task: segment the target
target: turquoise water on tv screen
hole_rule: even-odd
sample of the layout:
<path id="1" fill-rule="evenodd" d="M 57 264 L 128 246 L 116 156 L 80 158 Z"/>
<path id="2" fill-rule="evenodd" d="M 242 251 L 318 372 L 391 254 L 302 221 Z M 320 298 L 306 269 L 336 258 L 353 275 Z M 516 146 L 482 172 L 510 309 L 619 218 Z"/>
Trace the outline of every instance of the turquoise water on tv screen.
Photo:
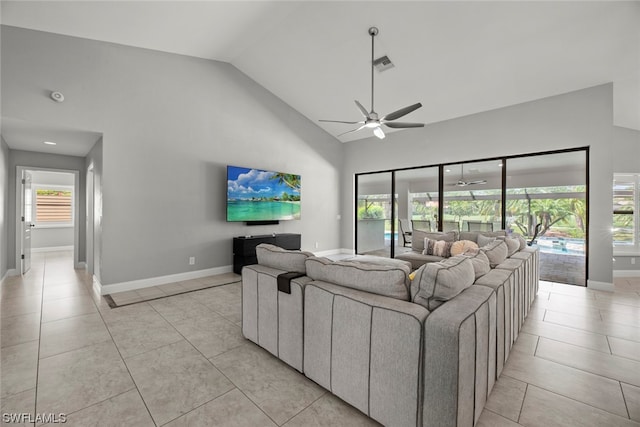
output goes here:
<path id="1" fill-rule="evenodd" d="M 227 221 L 252 221 L 277 220 L 300 219 L 300 201 L 283 201 L 228 201 L 227 206 Z"/>

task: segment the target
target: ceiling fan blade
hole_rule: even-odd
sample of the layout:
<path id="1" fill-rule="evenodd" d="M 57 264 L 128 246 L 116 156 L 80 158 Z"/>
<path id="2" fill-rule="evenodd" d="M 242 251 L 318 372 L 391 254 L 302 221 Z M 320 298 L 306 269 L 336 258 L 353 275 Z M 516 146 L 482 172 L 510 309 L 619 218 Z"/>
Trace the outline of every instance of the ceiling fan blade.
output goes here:
<path id="1" fill-rule="evenodd" d="M 398 122 L 383 122 L 383 124 L 391 128 L 412 128 L 425 127 L 424 123 L 418 123 Z"/>
<path id="2" fill-rule="evenodd" d="M 365 122 L 361 121 L 355 121 L 357 122 L 349 121 L 345 121 L 329 120 L 325 120 L 321 119 L 320 122 L 327 122 L 336 123 L 355 124 L 362 124 Z"/>
<path id="3" fill-rule="evenodd" d="M 477 181 L 473 181 L 467 182 L 468 185 L 485 184 L 488 182 L 485 180 L 475 180 Z"/>
<path id="4" fill-rule="evenodd" d="M 369 114 L 365 108 L 359 101 L 355 100 L 355 103 L 365 118 L 369 119 Z"/>
<path id="5" fill-rule="evenodd" d="M 344 132 L 336 136 L 338 137 L 342 136 L 346 134 L 358 131 L 364 128 L 365 127 L 364 125 L 360 127 L 359 128 L 350 130 L 346 132 Z"/>
<path id="6" fill-rule="evenodd" d="M 417 103 L 406 107 L 386 115 L 381 120 L 391 121 L 399 118 L 414 111 L 419 108 L 422 107 L 422 103 Z"/>

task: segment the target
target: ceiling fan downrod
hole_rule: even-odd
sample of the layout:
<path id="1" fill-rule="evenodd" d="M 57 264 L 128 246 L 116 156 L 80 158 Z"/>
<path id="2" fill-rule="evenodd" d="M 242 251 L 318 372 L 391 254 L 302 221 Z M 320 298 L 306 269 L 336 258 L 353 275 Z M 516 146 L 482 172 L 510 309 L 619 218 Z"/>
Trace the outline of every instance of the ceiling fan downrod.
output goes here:
<path id="1" fill-rule="evenodd" d="M 370 110 L 372 114 L 374 111 L 374 39 L 376 35 L 378 35 L 379 31 L 377 27 L 369 27 L 368 33 L 371 37 L 371 110 Z"/>

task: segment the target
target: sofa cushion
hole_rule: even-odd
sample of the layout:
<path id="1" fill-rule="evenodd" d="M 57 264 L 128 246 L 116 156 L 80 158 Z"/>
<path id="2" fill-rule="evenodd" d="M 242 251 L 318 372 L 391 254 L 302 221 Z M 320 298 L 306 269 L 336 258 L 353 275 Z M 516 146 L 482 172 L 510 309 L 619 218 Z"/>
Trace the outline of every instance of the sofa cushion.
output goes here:
<path id="1" fill-rule="evenodd" d="M 478 249 L 473 249 L 464 253 L 463 255 L 469 258 L 473 265 L 475 275 L 475 279 L 477 279 L 491 271 L 490 261 L 484 252 Z"/>
<path id="2" fill-rule="evenodd" d="M 491 268 L 496 268 L 494 267 L 498 265 L 505 261 L 507 257 L 508 249 L 506 243 L 500 240 L 496 240 L 480 248 L 485 254 L 489 260 Z"/>
<path id="3" fill-rule="evenodd" d="M 418 270 L 411 286 L 411 291 L 412 301 L 421 305 L 430 310 L 434 310 L 445 302 L 453 298 L 465 289 L 471 286 L 475 279 L 475 274 L 472 262 L 469 258 L 461 255 L 461 256 L 452 257 L 439 262 L 426 264 Z"/>
<path id="4" fill-rule="evenodd" d="M 409 262 L 414 270 L 419 268 L 426 263 L 442 261 L 443 257 L 434 256 L 432 255 L 424 255 L 420 253 L 414 251 L 411 251 L 400 254 L 397 254 L 394 258 Z"/>
<path id="5" fill-rule="evenodd" d="M 424 249 L 424 238 L 441 241 L 453 242 L 457 240 L 458 233 L 454 231 L 450 232 L 427 232 L 420 230 L 413 230 L 412 239 L 412 250 L 421 253 Z"/>
<path id="6" fill-rule="evenodd" d="M 397 261 L 397 265 L 385 265 L 366 262 L 359 262 L 355 260 L 340 261 L 334 262 L 326 258 L 311 257 L 306 260 L 306 275 L 316 281 L 327 282 L 380 295 L 386 296 L 402 300 L 409 300 L 409 289 L 411 268 L 406 262 Z"/>
<path id="7" fill-rule="evenodd" d="M 460 240 L 453 243 L 450 251 L 452 256 L 463 254 L 469 250 L 478 249 L 479 245 L 475 242 L 470 240 Z"/>
<path id="8" fill-rule="evenodd" d="M 262 243 L 256 247 L 256 255 L 258 260 L 258 264 L 288 272 L 306 273 L 305 260 L 310 257 L 315 255 L 309 252 L 293 250 L 287 250 L 271 244 Z"/>
<path id="9" fill-rule="evenodd" d="M 507 257 L 510 257 L 514 254 L 520 250 L 520 243 L 517 239 L 507 236 L 505 237 L 498 237 L 497 239 L 504 241 L 507 246 Z"/>

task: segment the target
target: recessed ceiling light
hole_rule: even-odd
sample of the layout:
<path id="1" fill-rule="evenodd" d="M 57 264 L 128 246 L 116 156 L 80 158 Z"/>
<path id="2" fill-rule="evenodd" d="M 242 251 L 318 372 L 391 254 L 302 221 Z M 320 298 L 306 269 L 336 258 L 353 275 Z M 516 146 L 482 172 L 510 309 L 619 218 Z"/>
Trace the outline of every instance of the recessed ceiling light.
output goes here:
<path id="1" fill-rule="evenodd" d="M 503 164 L 501 163 L 498 164 L 499 167 L 503 167 Z"/>
<path id="2" fill-rule="evenodd" d="M 44 141 L 44 144 L 49 145 L 57 145 L 57 143 L 55 142 L 48 141 Z"/>
<path id="3" fill-rule="evenodd" d="M 446 169 L 445 172 L 449 173 L 452 171 L 450 169 Z"/>

